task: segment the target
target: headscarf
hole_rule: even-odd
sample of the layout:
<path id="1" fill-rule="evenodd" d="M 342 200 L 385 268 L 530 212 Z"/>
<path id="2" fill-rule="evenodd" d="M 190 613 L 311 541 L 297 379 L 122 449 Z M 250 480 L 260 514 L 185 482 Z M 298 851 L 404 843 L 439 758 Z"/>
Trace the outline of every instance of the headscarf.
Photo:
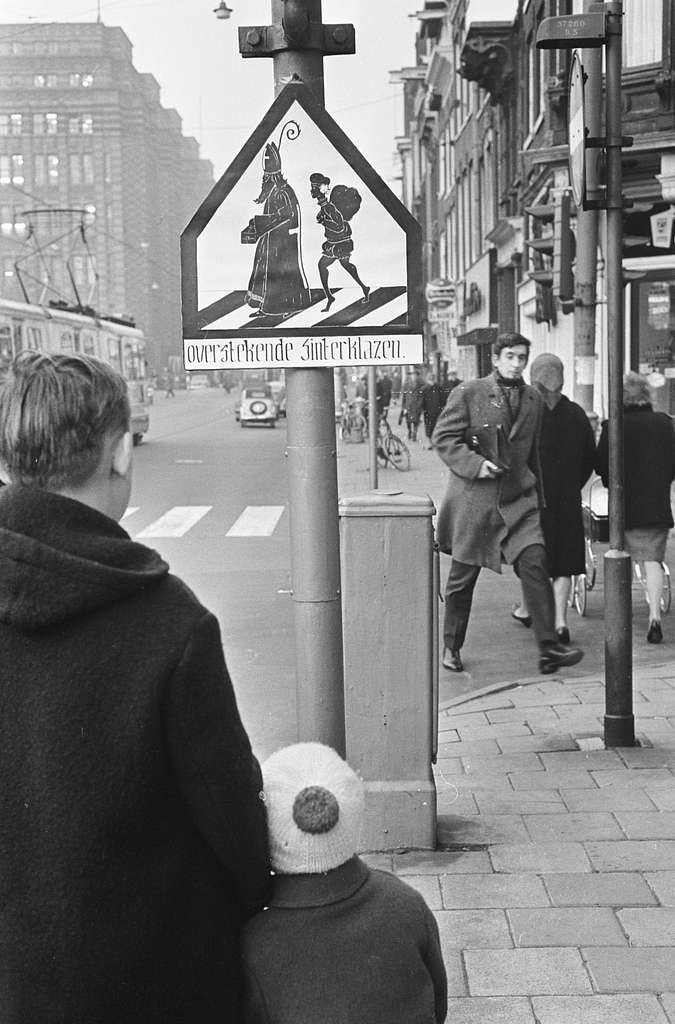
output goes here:
<path id="1" fill-rule="evenodd" d="M 531 381 L 541 394 L 548 408 L 553 410 L 560 400 L 564 377 L 564 370 L 562 361 L 555 355 L 551 353 L 543 353 L 536 357 L 531 365 L 530 376 Z"/>

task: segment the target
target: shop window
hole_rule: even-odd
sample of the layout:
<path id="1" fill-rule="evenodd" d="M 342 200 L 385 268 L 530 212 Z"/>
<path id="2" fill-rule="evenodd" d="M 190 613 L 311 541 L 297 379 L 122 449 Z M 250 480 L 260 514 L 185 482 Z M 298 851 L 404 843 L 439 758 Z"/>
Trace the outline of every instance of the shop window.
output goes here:
<path id="1" fill-rule="evenodd" d="M 664 37 L 663 32 L 663 0 L 631 0 L 631 3 L 625 5 L 623 21 L 623 62 L 625 67 L 633 67 L 661 63 L 663 56 Z"/>

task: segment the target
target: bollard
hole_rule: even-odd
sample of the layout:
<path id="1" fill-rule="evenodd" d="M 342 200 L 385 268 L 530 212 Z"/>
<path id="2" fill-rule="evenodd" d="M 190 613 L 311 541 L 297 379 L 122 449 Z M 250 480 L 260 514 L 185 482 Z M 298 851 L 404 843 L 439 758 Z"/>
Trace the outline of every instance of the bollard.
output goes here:
<path id="1" fill-rule="evenodd" d="M 339 504 L 344 652 L 346 758 L 363 779 L 366 787 L 365 825 L 360 847 L 364 851 L 388 851 L 403 848 L 434 849 L 436 845 L 436 792 L 432 769 L 433 744 L 436 733 L 437 693 L 434 689 L 434 661 L 438 656 L 434 643 L 434 618 L 438 613 L 433 587 L 433 503 L 430 498 L 379 490 L 341 500 Z"/>

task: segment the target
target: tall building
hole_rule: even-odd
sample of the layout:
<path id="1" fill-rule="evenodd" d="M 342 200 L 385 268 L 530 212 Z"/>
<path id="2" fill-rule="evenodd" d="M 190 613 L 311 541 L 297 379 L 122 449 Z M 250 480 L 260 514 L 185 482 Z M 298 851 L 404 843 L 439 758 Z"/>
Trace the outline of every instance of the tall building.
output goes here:
<path id="1" fill-rule="evenodd" d="M 212 164 L 200 158 L 197 140 L 182 135 L 179 113 L 161 106 L 159 85 L 152 75 L 141 73 L 132 64 L 132 44 L 121 29 L 98 23 L 40 23 L 0 25 L 0 294 L 4 297 L 46 302 L 59 298 L 92 306 L 101 315 L 131 316 L 146 334 L 148 360 L 153 368 L 161 371 L 170 355 L 181 353 L 179 235 L 214 183 Z"/>

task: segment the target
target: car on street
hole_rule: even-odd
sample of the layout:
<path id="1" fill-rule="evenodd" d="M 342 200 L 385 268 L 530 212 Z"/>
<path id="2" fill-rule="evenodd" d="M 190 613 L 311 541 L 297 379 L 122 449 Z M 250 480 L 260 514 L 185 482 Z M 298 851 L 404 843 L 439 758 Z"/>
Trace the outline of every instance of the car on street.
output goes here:
<path id="1" fill-rule="evenodd" d="M 255 386 L 249 386 L 242 388 L 238 406 L 235 404 L 235 417 L 242 427 L 255 423 L 263 423 L 275 428 L 278 415 L 278 409 L 273 397 L 271 389 L 267 383 Z"/>

